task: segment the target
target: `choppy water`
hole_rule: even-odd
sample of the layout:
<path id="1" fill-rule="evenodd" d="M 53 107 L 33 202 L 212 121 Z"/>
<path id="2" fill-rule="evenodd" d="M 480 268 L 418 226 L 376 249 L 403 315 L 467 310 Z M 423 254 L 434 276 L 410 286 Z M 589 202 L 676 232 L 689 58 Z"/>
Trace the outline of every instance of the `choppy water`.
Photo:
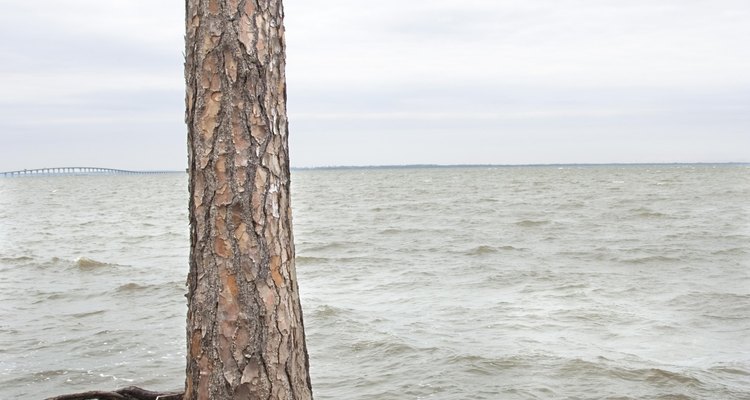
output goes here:
<path id="1" fill-rule="evenodd" d="M 305 170 L 293 172 L 293 200 L 299 276 L 310 353 L 313 388 L 317 399 L 749 399 L 750 391 L 750 168 L 743 166 L 612 166 L 608 167 L 557 167 Z M 186 175 L 0 178 L 0 399 L 34 399 L 67 392 L 132 385 L 168 390 L 182 387 L 184 377 L 184 286 L 188 255 Z"/>

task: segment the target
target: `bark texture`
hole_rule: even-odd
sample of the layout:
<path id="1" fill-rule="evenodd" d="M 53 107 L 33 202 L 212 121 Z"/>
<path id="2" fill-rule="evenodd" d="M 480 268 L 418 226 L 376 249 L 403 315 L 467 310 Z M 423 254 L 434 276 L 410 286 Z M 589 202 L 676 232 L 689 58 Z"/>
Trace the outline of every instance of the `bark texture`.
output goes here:
<path id="1" fill-rule="evenodd" d="M 302 316 L 296 280 L 290 203 L 285 74 L 285 49 L 282 5 L 280 0 L 186 0 L 186 117 L 189 147 L 191 252 L 190 259 L 187 330 L 188 354 L 185 400 L 210 399 L 312 399 Z"/>

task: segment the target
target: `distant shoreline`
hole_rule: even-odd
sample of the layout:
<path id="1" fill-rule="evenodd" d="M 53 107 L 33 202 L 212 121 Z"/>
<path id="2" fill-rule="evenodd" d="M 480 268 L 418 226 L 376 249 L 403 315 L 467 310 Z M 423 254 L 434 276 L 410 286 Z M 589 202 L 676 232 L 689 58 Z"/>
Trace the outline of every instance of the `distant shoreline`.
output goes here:
<path id="1" fill-rule="evenodd" d="M 307 167 L 291 167 L 291 171 L 328 170 L 359 170 L 398 169 L 423 169 L 478 168 L 579 168 L 612 167 L 675 167 L 698 166 L 737 167 L 750 167 L 750 162 L 706 162 L 688 163 L 678 162 L 676 163 L 577 163 L 529 164 L 426 164 L 362 165 L 321 166 Z M 123 175 L 166 174 L 187 173 L 188 169 L 184 170 L 113 170 L 118 172 L 111 175 Z M 76 175 L 109 175 L 105 173 L 95 172 L 90 173 L 84 172 L 72 172 L 68 173 L 48 173 L 30 174 L 25 176 Z M 12 171 L 0 171 L 0 177 L 8 176 L 12 173 L 28 171 L 38 171 L 43 169 L 24 169 Z"/>
<path id="2" fill-rule="evenodd" d="M 306 170 L 340 170 L 363 169 L 437 169 L 460 168 L 523 168 L 536 167 L 543 168 L 548 167 L 567 168 L 608 167 L 647 167 L 651 166 L 670 167 L 693 166 L 750 166 L 750 162 L 716 162 L 682 163 L 676 163 L 576 163 L 564 164 L 566 163 L 554 164 L 417 164 L 395 165 L 340 166 L 291 167 L 291 170 L 305 171 Z"/>

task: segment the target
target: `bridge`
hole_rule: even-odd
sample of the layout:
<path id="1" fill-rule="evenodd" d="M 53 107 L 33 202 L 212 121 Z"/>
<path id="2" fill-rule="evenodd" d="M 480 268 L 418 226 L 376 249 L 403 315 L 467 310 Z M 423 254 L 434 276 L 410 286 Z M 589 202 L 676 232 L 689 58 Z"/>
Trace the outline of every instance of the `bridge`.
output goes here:
<path id="1" fill-rule="evenodd" d="M 106 175 L 130 175 L 153 174 L 166 174 L 178 172 L 179 171 L 137 171 L 117 169 L 93 167 L 55 167 L 52 168 L 28 169 L 13 171 L 0 172 L 0 176 L 9 177 L 32 176 L 67 175 Z"/>

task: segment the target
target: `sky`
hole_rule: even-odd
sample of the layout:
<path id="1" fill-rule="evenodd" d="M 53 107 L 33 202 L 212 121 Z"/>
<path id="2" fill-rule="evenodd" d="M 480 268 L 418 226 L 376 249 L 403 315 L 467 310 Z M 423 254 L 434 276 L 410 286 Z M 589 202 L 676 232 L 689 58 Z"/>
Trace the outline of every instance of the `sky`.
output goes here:
<path id="1" fill-rule="evenodd" d="M 744 0 L 387 0 L 285 0 L 291 166 L 298 167 L 349 165 L 623 163 L 678 162 L 750 162 L 750 2 Z M 187 164 L 183 69 L 184 2 L 173 0 L 5 0 L 0 20 L 0 171 L 61 166 L 93 166 L 128 169 L 182 170 Z"/>

